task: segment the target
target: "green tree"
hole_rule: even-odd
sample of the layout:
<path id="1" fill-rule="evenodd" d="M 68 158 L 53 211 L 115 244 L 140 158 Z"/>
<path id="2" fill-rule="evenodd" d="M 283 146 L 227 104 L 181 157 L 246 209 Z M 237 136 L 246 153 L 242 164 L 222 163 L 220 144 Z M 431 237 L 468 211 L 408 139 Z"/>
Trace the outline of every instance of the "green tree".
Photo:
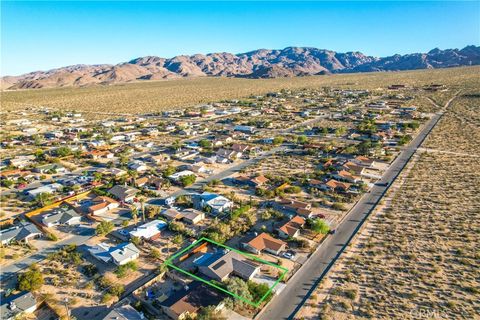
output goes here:
<path id="1" fill-rule="evenodd" d="M 330 228 L 328 224 L 322 219 L 316 219 L 312 221 L 311 220 L 310 226 L 311 230 L 316 233 L 319 234 L 327 234 L 330 230 Z"/>
<path id="2" fill-rule="evenodd" d="M 159 249 L 155 248 L 152 248 L 150 251 L 150 257 L 152 257 L 154 259 L 159 260 L 161 258 L 161 254 Z"/>
<path id="3" fill-rule="evenodd" d="M 199 143 L 200 147 L 208 149 L 212 147 L 212 143 L 211 141 L 206 139 L 203 139 L 199 141 Z"/>
<path id="4" fill-rule="evenodd" d="M 253 298 L 251 293 L 250 292 L 248 284 L 243 280 L 240 278 L 229 278 L 224 282 L 226 285 L 228 291 L 238 296 L 240 296 L 246 299 L 246 300 L 253 301 Z M 246 304 L 242 301 L 238 301 L 238 300 L 234 302 L 237 304 L 244 305 Z"/>
<path id="5" fill-rule="evenodd" d="M 281 136 L 276 136 L 273 140 L 273 144 L 275 145 L 279 145 L 283 143 L 284 142 L 284 138 Z"/>
<path id="6" fill-rule="evenodd" d="M 32 264 L 29 268 L 29 270 L 25 272 L 18 275 L 18 289 L 22 291 L 26 290 L 27 291 L 36 291 L 40 289 L 44 283 L 43 275 L 42 274 L 38 267 L 34 264 Z"/>
<path id="7" fill-rule="evenodd" d="M 308 142 L 308 137 L 304 135 L 299 135 L 301 136 L 297 136 L 297 143 L 302 144 L 304 144 Z"/>
<path id="8" fill-rule="evenodd" d="M 64 157 L 69 155 L 73 152 L 72 151 L 70 148 L 66 147 L 60 147 L 55 150 L 55 152 L 56 156 L 60 157 Z"/>
<path id="9" fill-rule="evenodd" d="M 34 156 L 35 156 L 37 161 L 41 161 L 45 160 L 45 155 L 43 150 L 39 149 L 34 152 Z"/>
<path id="10" fill-rule="evenodd" d="M 168 167 L 164 169 L 162 173 L 165 178 L 166 178 L 171 175 L 175 173 L 176 171 L 175 167 L 168 165 L 170 166 L 166 166 Z"/>
<path id="11" fill-rule="evenodd" d="M 344 135 L 347 131 L 346 127 L 342 127 L 344 126 L 337 128 L 335 131 L 335 135 L 338 137 Z"/>
<path id="12" fill-rule="evenodd" d="M 178 245 L 182 243 L 183 241 L 183 236 L 180 234 L 176 234 L 178 235 L 175 235 L 172 241 L 174 243 Z"/>
<path id="13" fill-rule="evenodd" d="M 196 180 L 196 176 L 194 175 L 184 175 L 186 176 L 181 176 L 179 180 L 180 180 L 181 185 L 184 187 L 186 187 L 193 184 Z"/>
<path id="14" fill-rule="evenodd" d="M 3 179 L 2 181 L 1 179 L 1 186 L 8 188 L 9 188 L 15 183 L 12 181 L 7 179 Z"/>
<path id="15" fill-rule="evenodd" d="M 141 239 L 141 238 L 134 236 L 132 236 L 130 240 L 131 242 L 132 243 L 137 246 L 139 246 L 140 245 L 142 240 Z"/>
<path id="16" fill-rule="evenodd" d="M 196 318 L 198 320 L 227 320 L 227 318 L 222 315 L 220 311 L 215 310 L 215 306 L 208 306 L 206 307 L 202 307 L 199 311 Z"/>
<path id="17" fill-rule="evenodd" d="M 53 199 L 53 197 L 51 194 L 47 193 L 43 192 L 45 193 L 41 193 L 36 196 L 34 202 L 37 206 L 42 207 L 43 207 L 52 203 Z"/>
<path id="18" fill-rule="evenodd" d="M 131 261 L 123 265 L 121 265 L 116 269 L 115 273 L 119 279 L 124 277 L 131 272 L 138 270 L 138 267 L 136 262 L 135 261 Z"/>
<path id="19" fill-rule="evenodd" d="M 99 235 L 105 235 L 111 232 L 114 228 L 114 224 L 110 221 L 101 221 L 99 225 L 96 228 L 96 234 Z"/>

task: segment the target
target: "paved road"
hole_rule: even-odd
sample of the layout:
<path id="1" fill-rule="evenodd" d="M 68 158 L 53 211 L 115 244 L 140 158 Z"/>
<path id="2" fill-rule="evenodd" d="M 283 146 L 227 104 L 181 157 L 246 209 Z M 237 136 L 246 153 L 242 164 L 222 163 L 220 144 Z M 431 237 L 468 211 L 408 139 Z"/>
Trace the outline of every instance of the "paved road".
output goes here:
<path id="1" fill-rule="evenodd" d="M 335 234 L 328 237 L 321 246 L 292 278 L 288 281 L 287 285 L 280 295 L 274 298 L 263 312 L 258 315 L 257 319 L 268 320 L 293 319 L 302 306 L 345 249 L 353 237 L 358 231 L 372 210 L 383 196 L 388 187 L 381 185 L 385 183 L 391 184 L 406 165 L 417 149 L 422 143 L 441 117 L 440 113 L 432 116 L 417 136 L 399 155 L 389 168 L 385 172 L 381 180 L 376 183 L 372 188 L 369 193 L 365 194 L 338 226 Z M 454 98 L 453 98 L 445 104 L 446 109 Z"/>
<path id="2" fill-rule="evenodd" d="M 199 180 L 192 185 L 188 187 L 173 193 L 168 196 L 176 197 L 191 193 L 199 192 L 207 183 L 213 180 L 220 180 L 224 179 L 229 176 L 264 159 L 276 153 L 288 150 L 289 146 L 283 145 L 282 146 L 276 147 L 268 151 L 261 153 L 256 156 L 232 166 L 218 173 L 212 175 L 207 178 Z M 155 204 L 159 199 L 155 199 L 149 203 Z"/>
<path id="3" fill-rule="evenodd" d="M 47 256 L 49 254 L 56 251 L 65 245 L 71 244 L 75 244 L 79 245 L 84 243 L 94 235 L 95 230 L 90 228 L 82 228 L 82 230 L 77 234 L 63 241 L 58 242 L 53 245 L 40 250 L 32 255 L 27 257 L 7 266 L 0 267 L 0 279 L 2 282 L 9 279 L 13 276 L 19 271 L 28 267 L 33 263 L 36 263 L 45 259 Z"/>

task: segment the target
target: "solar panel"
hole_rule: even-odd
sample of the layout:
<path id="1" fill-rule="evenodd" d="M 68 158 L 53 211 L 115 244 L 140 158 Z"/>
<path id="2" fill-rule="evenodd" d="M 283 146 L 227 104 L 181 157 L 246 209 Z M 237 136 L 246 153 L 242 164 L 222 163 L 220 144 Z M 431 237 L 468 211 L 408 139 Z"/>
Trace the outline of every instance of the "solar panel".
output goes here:
<path id="1" fill-rule="evenodd" d="M 222 260 L 216 264 L 212 267 L 213 270 L 217 270 L 218 269 L 227 263 L 225 262 L 227 261 Z"/>

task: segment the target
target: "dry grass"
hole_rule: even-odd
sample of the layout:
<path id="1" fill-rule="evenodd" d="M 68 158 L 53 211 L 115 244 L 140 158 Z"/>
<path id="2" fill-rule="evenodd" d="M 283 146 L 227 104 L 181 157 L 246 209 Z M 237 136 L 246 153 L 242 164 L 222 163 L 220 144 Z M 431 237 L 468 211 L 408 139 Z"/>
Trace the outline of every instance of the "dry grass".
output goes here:
<path id="1" fill-rule="evenodd" d="M 452 106 L 438 124 L 436 129 L 430 134 L 425 142 L 424 147 L 442 151 L 471 154 L 472 155 L 480 155 L 480 116 L 479 112 L 480 98 L 469 98 L 462 96 L 453 102 Z M 477 92 L 480 95 L 480 86 Z"/>
<path id="2" fill-rule="evenodd" d="M 480 287 L 478 263 L 480 256 L 477 245 L 480 241 L 480 196 L 477 189 L 480 184 L 480 158 L 467 155 L 463 156 L 442 152 L 419 153 L 415 164 L 410 164 L 411 170 L 406 170 L 394 187 L 396 191 L 392 198 L 388 199 L 382 209 L 372 217 L 356 240 L 317 292 L 323 297 L 305 307 L 302 314 L 304 319 L 401 318 L 405 319 L 432 318 L 456 318 L 475 319 L 480 313 L 480 304 L 478 298 Z M 479 131 L 478 110 L 479 98 L 462 98 L 453 103 L 426 143 L 429 148 L 451 152 L 460 150 L 470 154 L 478 153 L 478 140 L 472 134 Z"/>
<path id="3" fill-rule="evenodd" d="M 468 79 L 474 81 L 477 77 L 480 67 L 466 67 L 446 69 L 383 73 L 345 74 L 341 75 L 289 78 L 266 79 L 201 78 L 186 80 L 160 81 L 107 86 L 95 86 L 80 88 L 69 88 L 11 91 L 2 92 L 1 101 L 3 110 L 17 110 L 22 109 L 29 105 L 50 107 L 62 109 L 89 112 L 122 113 L 143 113 L 167 110 L 224 99 L 242 98 L 254 94 L 261 94 L 269 91 L 282 89 L 319 88 L 325 86 L 347 88 L 370 89 L 384 88 L 390 84 L 397 83 L 403 83 L 412 86 L 419 86 L 434 82 L 439 82 L 447 84 L 451 87 L 456 85 L 460 80 L 464 81 Z"/>

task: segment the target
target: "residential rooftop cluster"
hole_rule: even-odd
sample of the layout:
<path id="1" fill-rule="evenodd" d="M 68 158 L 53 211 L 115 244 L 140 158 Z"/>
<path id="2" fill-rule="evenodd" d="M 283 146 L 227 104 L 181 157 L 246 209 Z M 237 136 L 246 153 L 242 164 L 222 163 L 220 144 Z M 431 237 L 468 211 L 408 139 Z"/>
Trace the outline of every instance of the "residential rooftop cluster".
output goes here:
<path id="1" fill-rule="evenodd" d="M 238 100 L 221 101 L 167 112 L 105 118 L 99 121 L 84 114 L 39 107 L 29 107 L 21 111 L 5 113 L 2 119 L 0 215 L 2 319 L 12 319 L 21 313 L 63 318 L 92 319 L 133 319 L 156 318 L 186 319 L 201 314 L 217 314 L 236 319 L 253 318 L 274 295 L 281 294 L 283 288 L 362 196 L 377 183 L 404 146 L 408 144 L 431 114 L 418 103 L 419 90 L 399 84 L 389 84 L 384 88 L 372 91 L 337 88 L 306 89 L 295 91 L 284 90 Z M 274 264 L 289 270 L 268 296 L 257 308 L 164 264 L 170 257 L 203 237 L 239 251 L 223 250 L 211 245 L 205 246 L 179 262 L 183 269 L 254 300 L 264 295 L 280 275 Z"/>

